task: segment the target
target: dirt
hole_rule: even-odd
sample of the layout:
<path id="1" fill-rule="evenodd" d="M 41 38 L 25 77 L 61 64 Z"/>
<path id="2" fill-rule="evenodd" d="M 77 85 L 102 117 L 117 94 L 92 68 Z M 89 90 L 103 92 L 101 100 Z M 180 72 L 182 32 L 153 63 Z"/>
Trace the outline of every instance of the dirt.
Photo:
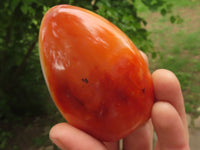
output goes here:
<path id="1" fill-rule="evenodd" d="M 199 16 L 200 10 L 200 8 L 199 7 L 195 7 L 193 8 L 185 8 L 179 9 L 176 11 L 174 11 L 174 15 L 178 15 L 183 19 L 183 23 L 187 23 L 184 26 L 180 27 L 179 25 L 173 24 L 169 21 L 170 22 L 165 22 L 165 25 L 168 26 L 173 26 L 173 28 L 170 32 L 172 33 L 177 32 L 181 30 L 183 30 L 188 33 L 194 32 L 198 30 L 200 25 L 199 19 L 200 21 L 200 14 Z M 162 16 L 160 13 L 156 12 L 154 13 L 152 13 L 148 18 L 147 16 L 147 21 L 148 23 L 146 27 L 149 31 L 150 29 L 151 31 L 152 25 L 154 29 L 157 29 L 162 30 L 164 26 L 161 25 L 163 24 L 159 24 L 159 26 L 153 24 L 156 22 L 163 17 Z M 170 17 L 168 16 L 167 16 L 168 18 Z"/>

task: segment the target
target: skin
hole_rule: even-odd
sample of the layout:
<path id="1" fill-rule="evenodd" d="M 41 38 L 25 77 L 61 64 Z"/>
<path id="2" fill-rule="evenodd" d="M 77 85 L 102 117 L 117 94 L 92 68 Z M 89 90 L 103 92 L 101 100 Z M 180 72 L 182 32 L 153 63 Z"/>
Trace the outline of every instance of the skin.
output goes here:
<path id="1" fill-rule="evenodd" d="M 153 106 L 150 120 L 145 124 L 129 135 L 123 139 L 123 150 L 152 150 L 153 130 L 155 130 L 158 139 L 155 145 L 155 150 L 189 150 L 189 140 L 185 109 L 184 108 L 184 101 L 179 81 L 173 73 L 167 70 L 163 69 L 155 70 L 152 75 L 155 93 L 155 102 Z M 103 142 L 99 141 L 93 137 L 78 129 L 66 123 L 60 123 L 51 128 L 49 135 L 50 138 L 57 146 L 63 150 L 86 150 L 90 149 L 99 150 L 119 150 L 119 142 Z M 148 64 L 147 56 L 141 52 L 147 64 Z"/>

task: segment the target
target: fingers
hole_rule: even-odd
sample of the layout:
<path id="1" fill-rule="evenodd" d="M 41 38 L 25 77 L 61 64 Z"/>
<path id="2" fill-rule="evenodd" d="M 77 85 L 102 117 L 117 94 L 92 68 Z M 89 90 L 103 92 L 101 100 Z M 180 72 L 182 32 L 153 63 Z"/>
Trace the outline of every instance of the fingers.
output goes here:
<path id="1" fill-rule="evenodd" d="M 106 146 L 107 150 L 119 150 L 119 142 L 104 142 L 105 146 Z"/>
<path id="2" fill-rule="evenodd" d="M 153 127 L 150 119 L 147 123 L 135 131 L 125 138 L 123 143 L 124 149 L 125 150 L 151 150 L 152 148 L 153 131 Z"/>
<path id="3" fill-rule="evenodd" d="M 50 130 L 49 136 L 50 136 L 51 141 L 57 145 L 57 146 L 63 150 L 87 150 L 95 148 L 95 150 L 106 150 L 105 146 L 100 142 L 84 132 L 73 127 L 66 123 L 61 123 L 56 125 Z"/>
<path id="4" fill-rule="evenodd" d="M 166 102 L 158 102 L 153 106 L 152 115 L 152 120 L 158 139 L 158 141 L 156 145 L 155 150 L 189 150 L 188 141 L 187 137 L 185 133 L 185 128 L 183 124 L 182 120 L 179 115 L 175 108 L 170 104 Z"/>
<path id="5" fill-rule="evenodd" d="M 147 55 L 143 52 L 141 50 L 140 52 L 143 58 L 147 65 L 148 66 L 149 66 L 148 59 Z"/>
<path id="6" fill-rule="evenodd" d="M 153 125 L 155 129 L 156 133 L 158 137 L 158 141 L 156 146 L 156 150 L 170 150 L 174 149 L 181 150 L 189 150 L 188 143 L 188 130 L 186 120 L 183 98 L 180 85 L 178 80 L 174 74 L 167 70 L 161 69 L 156 71 L 155 71 L 152 76 L 154 85 L 155 96 L 156 102 L 153 107 L 151 116 Z"/>
<path id="7" fill-rule="evenodd" d="M 167 70 L 161 69 L 156 71 L 152 74 L 152 75 L 154 86 L 155 95 L 156 101 L 164 101 L 170 103 L 177 111 L 180 116 L 185 127 L 187 129 L 186 115 L 185 114 L 184 102 L 180 85 L 178 80 L 174 74 Z"/>

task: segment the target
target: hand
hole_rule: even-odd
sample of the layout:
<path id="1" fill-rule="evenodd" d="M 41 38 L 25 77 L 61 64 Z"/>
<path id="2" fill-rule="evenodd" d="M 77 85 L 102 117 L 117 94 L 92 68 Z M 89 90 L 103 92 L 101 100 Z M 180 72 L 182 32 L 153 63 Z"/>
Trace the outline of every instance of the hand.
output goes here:
<path id="1" fill-rule="evenodd" d="M 174 74 L 167 70 L 162 69 L 155 71 L 152 75 L 154 85 L 155 95 L 155 99 L 156 101 L 152 109 L 151 119 L 144 125 L 123 139 L 123 150 L 151 150 L 153 146 L 152 147 L 153 135 L 153 128 L 155 131 L 158 139 L 155 145 L 155 150 L 189 150 L 189 140 L 187 124 L 183 98 L 180 85 L 178 80 Z M 107 142 L 101 142 L 93 137 L 78 129 L 77 129 L 66 123 L 61 123 L 56 125 L 51 129 L 50 134 L 50 139 L 59 147 L 63 150 L 119 150 L 119 142 L 115 142 L 111 143 Z M 142 53 L 142 54 L 148 65 L 148 61 L 146 55 Z"/>

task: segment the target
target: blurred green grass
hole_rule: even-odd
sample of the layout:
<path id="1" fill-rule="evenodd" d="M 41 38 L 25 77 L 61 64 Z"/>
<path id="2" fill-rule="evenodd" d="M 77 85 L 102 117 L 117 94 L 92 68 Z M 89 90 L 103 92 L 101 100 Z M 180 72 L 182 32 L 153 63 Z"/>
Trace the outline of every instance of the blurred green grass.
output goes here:
<path id="1" fill-rule="evenodd" d="M 179 24 L 174 24 L 170 23 L 170 14 L 163 16 L 161 14 L 148 11 L 146 7 L 137 0 L 136 2 L 139 6 L 138 12 L 141 16 L 146 18 L 148 23 L 146 27 L 151 33 L 151 38 L 154 44 L 155 44 L 155 48 L 158 54 L 157 58 L 153 60 L 150 60 L 151 69 L 152 71 L 159 68 L 164 68 L 170 70 L 175 73 L 180 81 L 184 96 L 185 100 L 185 107 L 187 112 L 195 116 L 200 115 L 199 109 L 200 105 L 200 27 L 200 8 L 200 1 L 196 0 L 181 0 L 177 1 L 171 0 L 166 1 L 173 4 L 172 13 L 175 15 L 179 15 L 183 20 L 183 22 Z"/>

